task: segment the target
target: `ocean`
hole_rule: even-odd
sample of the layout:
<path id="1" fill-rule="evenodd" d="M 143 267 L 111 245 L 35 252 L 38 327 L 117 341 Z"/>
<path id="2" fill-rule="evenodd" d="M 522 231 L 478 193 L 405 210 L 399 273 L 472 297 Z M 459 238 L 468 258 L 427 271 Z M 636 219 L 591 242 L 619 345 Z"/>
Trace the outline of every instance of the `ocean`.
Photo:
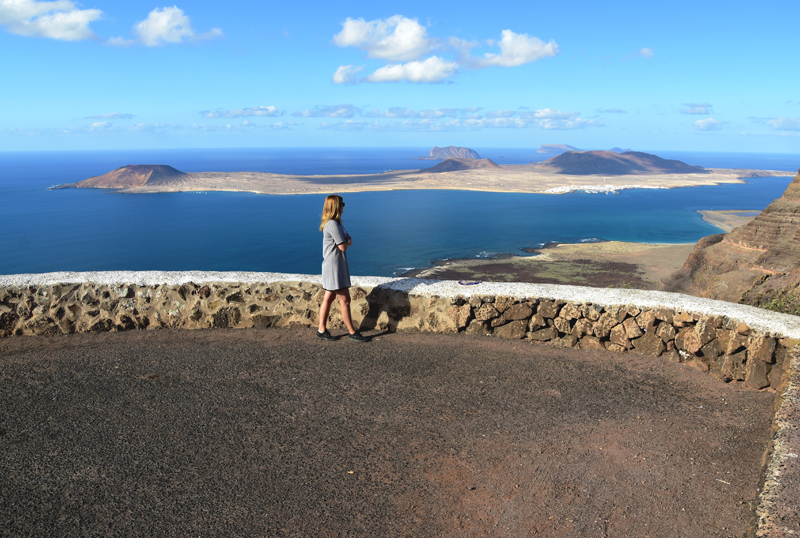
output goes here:
<path id="1" fill-rule="evenodd" d="M 218 171 L 253 171 L 295 174 L 359 174 L 435 166 L 436 162 L 412 160 L 428 153 L 429 148 L 250 148 L 246 149 L 195 149 L 131 151 L 0 152 L 0 274 L 103 270 L 168 270 L 261 271 L 316 274 L 320 272 L 321 238 L 318 228 L 324 195 L 274 196 L 243 193 L 170 193 L 126 195 L 100 190 L 47 190 L 50 186 L 82 180 L 128 164 L 167 164 L 185 172 Z M 787 170 L 786 177 L 748 179 L 746 184 L 656 190 L 634 189 L 615 195 L 575 193 L 560 196 L 459 191 L 402 191 L 347 194 L 343 223 L 355 240 L 348 256 L 353 275 L 391 276 L 429 265 L 432 260 L 524 254 L 521 249 L 548 243 L 610 240 L 667 243 L 689 243 L 721 230 L 703 221 L 697 211 L 721 209 L 760 210 L 782 194 L 800 164 L 800 155 L 652 151 L 658 155 L 701 166 Z M 547 158 L 532 149 L 473 148 L 500 164 L 522 164 Z"/>

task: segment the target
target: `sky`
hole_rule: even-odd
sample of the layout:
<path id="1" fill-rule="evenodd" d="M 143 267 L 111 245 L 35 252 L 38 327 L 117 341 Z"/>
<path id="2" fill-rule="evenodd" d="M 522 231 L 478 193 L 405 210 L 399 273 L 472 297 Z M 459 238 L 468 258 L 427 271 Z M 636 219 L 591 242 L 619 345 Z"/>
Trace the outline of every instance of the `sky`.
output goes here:
<path id="1" fill-rule="evenodd" d="M 629 148 L 643 150 L 800 153 L 800 43 L 796 32 L 800 1 L 780 0 L 758 3 L 733 0 L 518 2 L 391 1 L 293 2 L 176 0 L 176 5 L 137 0 L 0 0 L 0 151 L 258 147 L 426 147 L 452 145 L 470 147 L 535 148 L 542 144 L 567 144 L 583 149 Z"/>

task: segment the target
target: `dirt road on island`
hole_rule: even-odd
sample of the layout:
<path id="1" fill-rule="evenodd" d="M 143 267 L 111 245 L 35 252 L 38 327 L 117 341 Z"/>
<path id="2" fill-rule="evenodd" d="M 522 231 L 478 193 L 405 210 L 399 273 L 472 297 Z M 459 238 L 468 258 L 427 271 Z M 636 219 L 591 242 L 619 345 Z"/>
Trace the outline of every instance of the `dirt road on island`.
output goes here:
<path id="1" fill-rule="evenodd" d="M 746 531 L 758 485 L 760 463 L 768 438 L 774 395 L 725 385 L 698 371 L 650 357 L 563 349 L 517 341 L 462 335 L 406 334 L 377 335 L 367 344 L 315 341 L 312 330 L 267 329 L 261 330 L 157 331 L 0 339 L 0 536 L 161 536 L 556 537 L 655 537 L 740 536 Z"/>

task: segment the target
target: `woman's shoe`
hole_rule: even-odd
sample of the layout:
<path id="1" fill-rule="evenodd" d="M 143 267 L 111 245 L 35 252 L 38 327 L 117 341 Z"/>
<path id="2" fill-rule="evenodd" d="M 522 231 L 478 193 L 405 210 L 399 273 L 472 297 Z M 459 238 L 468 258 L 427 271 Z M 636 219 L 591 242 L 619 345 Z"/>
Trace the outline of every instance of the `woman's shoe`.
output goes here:
<path id="1" fill-rule="evenodd" d="M 327 329 L 323 332 L 316 331 L 316 338 L 321 340 L 330 341 L 334 341 L 335 337 L 332 336 Z"/>
<path id="2" fill-rule="evenodd" d="M 349 335 L 349 339 L 358 342 L 367 342 L 368 338 L 364 337 L 359 331 L 355 331 L 355 332 Z"/>

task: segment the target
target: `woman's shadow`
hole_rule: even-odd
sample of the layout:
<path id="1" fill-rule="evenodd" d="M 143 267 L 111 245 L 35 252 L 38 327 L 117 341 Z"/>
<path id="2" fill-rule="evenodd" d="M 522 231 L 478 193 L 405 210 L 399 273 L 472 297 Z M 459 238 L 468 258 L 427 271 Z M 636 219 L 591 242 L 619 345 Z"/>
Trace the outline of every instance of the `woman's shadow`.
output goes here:
<path id="1" fill-rule="evenodd" d="M 374 287 L 365 297 L 367 305 L 367 310 L 360 324 L 360 330 L 372 330 L 377 329 L 383 331 L 373 336 L 379 336 L 395 332 L 400 321 L 410 316 L 412 312 L 412 308 L 409 298 L 409 293 L 400 289 L 394 289 L 398 284 L 411 279 L 403 279 L 391 282 L 392 288 L 380 286 Z M 386 312 L 386 319 L 381 319 L 381 314 Z"/>

